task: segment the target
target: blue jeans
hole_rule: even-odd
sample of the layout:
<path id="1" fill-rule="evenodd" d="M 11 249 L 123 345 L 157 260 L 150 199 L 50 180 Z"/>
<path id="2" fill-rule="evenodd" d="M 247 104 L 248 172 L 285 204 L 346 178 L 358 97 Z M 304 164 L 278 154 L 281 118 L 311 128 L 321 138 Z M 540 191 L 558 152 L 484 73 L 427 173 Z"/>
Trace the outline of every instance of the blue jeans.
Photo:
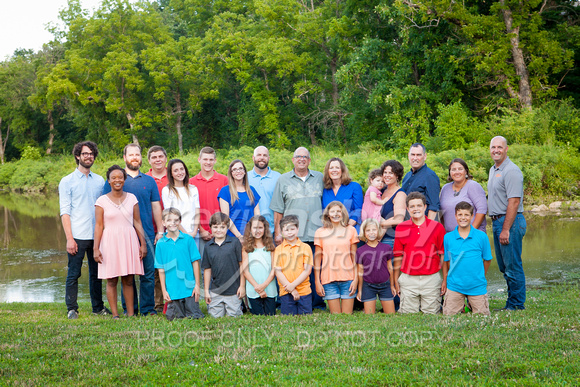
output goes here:
<path id="1" fill-rule="evenodd" d="M 505 216 L 493 221 L 493 231 L 495 252 L 499 270 L 503 273 L 507 283 L 508 291 L 508 298 L 506 302 L 506 309 L 525 309 L 524 305 L 526 298 L 526 287 L 521 255 L 522 253 L 522 240 L 526 232 L 527 226 L 524 216 L 518 213 L 509 231 L 509 244 L 505 245 L 501 244 L 499 238 L 505 220 Z"/>
<path id="2" fill-rule="evenodd" d="M 153 244 L 154 238 L 146 237 L 147 245 L 147 254 L 143 261 L 144 275 L 138 276 L 140 277 L 139 284 L 139 298 L 137 292 L 135 280 L 133 281 L 134 299 L 134 312 L 136 316 L 139 312 L 143 315 L 151 314 L 156 314 L 155 310 L 154 289 L 155 285 L 154 276 L 155 271 L 154 266 L 154 255 L 155 249 Z M 122 291 L 121 293 L 123 310 L 126 312 L 126 306 Z M 138 302 L 138 297 L 141 301 L 140 306 Z"/>
<path id="3" fill-rule="evenodd" d="M 104 307 L 102 296 L 102 280 L 98 278 L 98 264 L 93 257 L 94 240 L 81 240 L 75 239 L 78 249 L 75 255 L 68 254 L 68 270 L 65 289 L 65 300 L 68 311 L 73 310 L 78 311 L 78 305 L 77 301 L 78 291 L 78 279 L 81 275 L 82 263 L 86 253 L 89 269 L 89 288 L 92 307 L 92 311 L 96 313 L 100 312 Z"/>

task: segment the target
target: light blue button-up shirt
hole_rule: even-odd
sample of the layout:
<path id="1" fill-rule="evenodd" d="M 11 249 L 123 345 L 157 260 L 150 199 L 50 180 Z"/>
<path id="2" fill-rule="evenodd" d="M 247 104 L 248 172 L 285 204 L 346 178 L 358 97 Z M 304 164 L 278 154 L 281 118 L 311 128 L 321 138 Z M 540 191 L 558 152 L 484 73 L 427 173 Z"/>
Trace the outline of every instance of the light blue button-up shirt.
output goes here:
<path id="1" fill-rule="evenodd" d="M 249 184 L 255 189 L 260 196 L 259 204 L 260 214 L 264 216 L 269 223 L 271 232 L 274 233 L 274 217 L 273 212 L 270 208 L 270 203 L 278 180 L 281 175 L 279 172 L 274 171 L 268 166 L 268 173 L 264 176 L 259 175 L 253 168 L 248 173 Z"/>
<path id="2" fill-rule="evenodd" d="M 102 176 L 89 171 L 88 177 L 77 169 L 60 180 L 59 187 L 60 217 L 66 214 L 70 216 L 72 234 L 74 239 L 85 240 L 94 240 L 95 215 L 95 209 L 94 205 L 97 199 L 101 195 L 105 181 Z"/>

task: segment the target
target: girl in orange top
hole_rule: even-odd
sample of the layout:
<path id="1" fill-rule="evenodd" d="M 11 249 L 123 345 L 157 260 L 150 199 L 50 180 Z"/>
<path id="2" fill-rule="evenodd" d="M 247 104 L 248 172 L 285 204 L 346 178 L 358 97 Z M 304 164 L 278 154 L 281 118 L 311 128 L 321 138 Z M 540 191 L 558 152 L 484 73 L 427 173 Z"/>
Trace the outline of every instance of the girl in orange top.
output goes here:
<path id="1" fill-rule="evenodd" d="M 323 226 L 317 230 L 314 238 L 315 250 L 314 263 L 316 292 L 326 300 L 331 313 L 344 313 L 351 314 L 358 285 L 358 277 L 357 266 L 355 262 L 358 239 L 356 229 L 348 224 L 348 213 L 344 205 L 337 201 L 333 201 L 325 209 L 322 216 Z"/>

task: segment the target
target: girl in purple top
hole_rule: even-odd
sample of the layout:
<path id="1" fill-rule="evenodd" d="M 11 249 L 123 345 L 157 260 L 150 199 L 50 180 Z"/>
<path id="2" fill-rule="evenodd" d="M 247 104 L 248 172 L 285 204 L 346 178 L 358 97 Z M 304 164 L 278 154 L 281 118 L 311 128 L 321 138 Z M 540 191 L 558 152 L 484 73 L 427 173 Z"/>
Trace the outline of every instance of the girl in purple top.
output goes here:
<path id="1" fill-rule="evenodd" d="M 364 310 L 365 314 L 374 314 L 376 307 L 376 297 L 378 296 L 383 308 L 383 312 L 389 314 L 395 313 L 394 297 L 395 289 L 393 274 L 392 258 L 393 254 L 391 245 L 380 243 L 379 235 L 380 227 L 379 223 L 376 219 L 370 218 L 363 222 L 361 226 L 360 239 L 366 242 L 366 244 L 358 248 L 356 254 L 356 262 L 358 265 L 358 272 L 359 278 L 357 299 L 364 303 Z"/>
<path id="2" fill-rule="evenodd" d="M 440 193 L 441 221 L 445 228 L 446 232 L 452 232 L 457 226 L 457 221 L 455 217 L 455 207 L 460 201 L 465 201 L 473 206 L 475 215 L 472 219 L 472 226 L 486 233 L 486 223 L 487 203 L 485 191 L 480 184 L 472 180 L 472 176 L 466 163 L 463 159 L 457 158 L 452 160 L 449 166 L 449 175 L 448 179 L 449 183 L 443 186 Z"/>

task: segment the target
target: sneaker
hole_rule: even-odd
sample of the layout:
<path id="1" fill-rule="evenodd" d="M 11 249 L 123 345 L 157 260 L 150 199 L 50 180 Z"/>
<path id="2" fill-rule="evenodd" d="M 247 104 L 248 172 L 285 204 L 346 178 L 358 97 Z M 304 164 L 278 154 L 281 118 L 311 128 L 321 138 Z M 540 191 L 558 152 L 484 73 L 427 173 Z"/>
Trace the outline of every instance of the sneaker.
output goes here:
<path id="1" fill-rule="evenodd" d="M 98 312 L 93 312 L 93 315 L 105 316 L 106 315 L 112 315 L 112 313 L 108 308 L 104 307 Z"/>
<path id="2" fill-rule="evenodd" d="M 75 310 L 69 310 L 67 315 L 68 319 L 78 319 L 78 312 Z"/>

